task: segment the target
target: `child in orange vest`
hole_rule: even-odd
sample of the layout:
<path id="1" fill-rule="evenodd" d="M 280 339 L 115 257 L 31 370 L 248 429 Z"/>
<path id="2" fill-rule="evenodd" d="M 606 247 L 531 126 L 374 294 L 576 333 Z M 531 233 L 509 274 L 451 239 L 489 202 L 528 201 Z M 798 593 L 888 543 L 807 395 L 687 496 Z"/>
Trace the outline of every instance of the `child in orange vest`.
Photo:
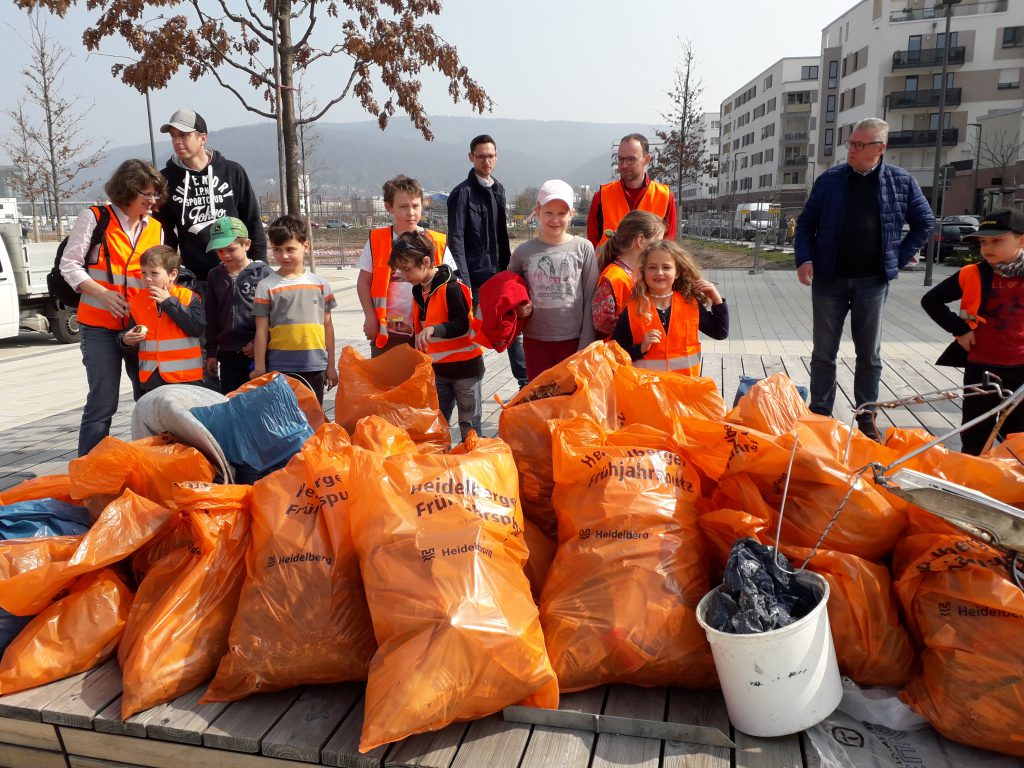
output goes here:
<path id="1" fill-rule="evenodd" d="M 606 338 L 611 335 L 618 317 L 627 302 L 635 284 L 640 254 L 648 242 L 663 239 L 665 231 L 665 222 L 649 211 L 636 210 L 629 213 L 620 221 L 618 227 L 600 249 L 599 262 L 600 275 L 592 304 L 593 326 L 598 335 Z"/>
<path id="2" fill-rule="evenodd" d="M 921 305 L 934 321 L 956 338 L 939 358 L 937 364 L 964 368 L 964 386 L 980 383 L 987 370 L 1001 377 L 1003 388 L 1014 391 L 1024 383 L 1024 235 L 1024 212 L 1002 208 L 986 216 L 976 232 L 963 238 L 979 240 L 983 262 L 966 266 L 928 291 L 921 299 Z M 961 433 L 962 452 L 973 455 L 980 454 L 995 424 L 994 416 Z M 970 396 L 963 400 L 962 425 L 998 405 L 999 395 Z M 1024 408 L 1019 407 L 1010 413 L 1003 425 L 1001 436 L 1024 431 Z M 960 300 L 959 315 L 953 312 L 945 305 Z"/>
<path id="3" fill-rule="evenodd" d="M 372 230 L 358 260 L 357 295 L 364 313 L 363 333 L 371 343 L 371 358 L 398 344 L 412 344 L 412 308 L 411 287 L 402 274 L 389 266 L 389 258 L 393 242 L 403 233 L 418 231 L 423 205 L 423 189 L 418 181 L 400 174 L 383 185 L 385 208 L 393 220 L 393 225 Z M 435 244 L 435 265 L 448 264 L 454 271 L 457 265 L 446 245 L 446 235 L 423 229 Z M 460 274 L 467 275 L 464 265 L 460 265 Z"/>
<path id="4" fill-rule="evenodd" d="M 424 231 L 402 233 L 392 246 L 389 261 L 390 267 L 401 272 L 405 280 L 412 285 L 414 342 L 417 349 L 431 356 L 440 409 L 448 422 L 457 404 L 461 442 L 466 440 L 470 428 L 481 434 L 482 382 L 484 367 L 481 347 L 476 344 L 470 318 L 472 301 L 470 289 L 456 277 L 448 264 L 435 265 L 434 240 Z"/>
<path id="5" fill-rule="evenodd" d="M 137 293 L 130 301 L 130 328 L 120 336 L 124 347 L 138 347 L 140 381 L 143 392 L 148 392 L 163 384 L 174 383 L 200 384 L 203 378 L 202 354 L 199 340 L 206 328 L 206 314 L 199 295 L 176 284 L 181 264 L 177 251 L 166 245 L 156 245 L 143 252 L 140 258 L 141 273 L 147 289 Z"/>
<path id="6" fill-rule="evenodd" d="M 667 370 L 693 376 L 699 375 L 701 364 L 699 332 L 715 339 L 727 339 L 729 327 L 728 308 L 714 283 L 705 280 L 687 252 L 673 241 L 662 240 L 648 244 L 642 252 L 639 263 L 640 278 L 636 283 L 631 297 L 616 323 L 612 336 L 631 356 L 636 366 L 662 371 Z"/>

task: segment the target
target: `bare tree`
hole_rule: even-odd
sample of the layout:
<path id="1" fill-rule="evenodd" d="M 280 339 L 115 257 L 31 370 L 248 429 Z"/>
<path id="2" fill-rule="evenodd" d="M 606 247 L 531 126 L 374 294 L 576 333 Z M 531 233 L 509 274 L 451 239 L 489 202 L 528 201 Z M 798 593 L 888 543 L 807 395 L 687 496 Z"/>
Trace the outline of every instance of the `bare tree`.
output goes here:
<path id="1" fill-rule="evenodd" d="M 424 18 L 442 13 L 442 0 L 265 0 L 258 4 L 246 0 L 244 12 L 228 0 L 89 0 L 88 7 L 100 11 L 95 26 L 84 31 L 83 42 L 90 51 L 98 49 L 106 37 L 121 36 L 140 58 L 133 64 L 114 64 L 112 73 L 139 90 L 165 87 L 176 72 L 185 68 L 193 80 L 210 74 L 249 111 L 279 122 L 282 133 L 287 206 L 290 211 L 299 211 L 297 127 L 318 121 L 335 105 L 352 94 L 384 129 L 398 108 L 405 112 L 427 141 L 433 138 L 428 118 L 420 101 L 422 69 L 434 70 L 447 79 L 449 96 L 456 102 L 465 99 L 478 113 L 490 109 L 492 102 L 459 59 L 456 48 L 445 41 Z M 337 56 L 348 56 L 351 68 L 346 75 L 334 78 L 339 88 L 320 109 L 304 117 L 296 114 L 294 90 L 296 76 L 318 64 L 338 70 Z M 62 17 L 77 0 L 14 0 L 22 8 L 46 7 Z M 182 12 L 146 20 L 144 14 L 180 8 Z M 383 104 L 377 98 L 378 83 L 388 92 Z M 316 29 L 322 18 L 329 29 Z"/>
<path id="2" fill-rule="evenodd" d="M 11 129 L 7 137 L 0 141 L 0 145 L 10 157 L 17 171 L 8 177 L 8 181 L 18 196 L 28 201 L 30 205 L 33 225 L 33 240 L 39 242 L 39 232 L 36 206 L 47 189 L 43 181 L 42 160 L 34 140 L 34 130 L 25 111 L 25 101 L 20 99 L 15 109 L 5 111 L 11 121 Z"/>
<path id="3" fill-rule="evenodd" d="M 989 137 L 984 138 L 981 142 L 981 166 L 999 170 L 1001 202 L 996 207 L 1010 205 L 1007 196 L 1013 194 L 1021 182 L 1018 178 L 1018 169 L 1021 165 L 1021 157 L 1024 150 L 1024 144 L 1019 133 L 1010 133 L 1004 130 L 997 130 Z"/>
<path id="4" fill-rule="evenodd" d="M 71 59 L 70 53 L 56 40 L 48 35 L 46 25 L 38 12 L 29 15 L 29 38 L 25 41 L 30 51 L 30 62 L 21 72 L 24 79 L 26 97 L 17 109 L 33 159 L 26 170 L 31 174 L 38 174 L 38 182 L 53 201 L 58 237 L 64 236 L 60 201 L 88 189 L 92 182 L 75 182 L 82 172 L 97 165 L 102 158 L 105 145 L 95 152 L 91 151 L 92 141 L 81 137 L 85 117 L 92 107 L 81 108 L 78 97 L 68 99 L 63 94 L 63 72 Z M 25 113 L 26 102 L 35 107 L 37 121 Z"/>
<path id="5" fill-rule="evenodd" d="M 681 49 L 681 64 L 673 70 L 674 79 L 672 89 L 666 93 L 670 100 L 670 109 L 662 114 L 663 119 L 669 124 L 670 128 L 654 131 L 661 144 L 650 167 L 651 175 L 664 181 L 674 180 L 676 184 L 675 198 L 677 202 L 682 200 L 682 188 L 684 184 L 696 182 L 704 175 L 712 172 L 713 167 L 707 148 L 703 115 L 700 99 L 704 89 L 702 80 L 696 73 L 696 57 L 693 42 L 679 42 Z"/>

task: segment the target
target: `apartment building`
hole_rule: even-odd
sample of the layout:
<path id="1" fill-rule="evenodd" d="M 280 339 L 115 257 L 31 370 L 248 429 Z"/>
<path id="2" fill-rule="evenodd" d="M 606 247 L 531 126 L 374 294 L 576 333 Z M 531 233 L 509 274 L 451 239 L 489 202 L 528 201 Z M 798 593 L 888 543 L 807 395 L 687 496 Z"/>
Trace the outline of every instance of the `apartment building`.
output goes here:
<path id="1" fill-rule="evenodd" d="M 711 172 L 692 180 L 684 180 L 678 203 L 689 209 L 696 207 L 707 207 L 713 204 L 718 192 L 718 172 L 720 148 L 720 114 L 716 112 L 703 112 L 703 123 L 705 142 L 704 160 L 708 161 Z"/>
<path id="2" fill-rule="evenodd" d="M 816 104 L 820 91 L 821 59 L 817 56 L 783 58 L 748 81 L 726 99 L 720 106 L 720 156 L 717 194 L 720 205 L 729 206 L 742 202 L 769 202 L 788 209 L 799 206 L 806 197 L 809 167 L 813 164 L 811 137 L 816 128 Z"/>
<path id="3" fill-rule="evenodd" d="M 953 4 L 948 41 L 945 33 L 946 7 L 937 0 L 863 0 L 822 30 L 821 53 L 822 74 L 814 108 L 813 167 L 818 173 L 847 159 L 844 143 L 858 119 L 880 115 L 891 125 L 885 161 L 907 168 L 930 196 L 933 181 L 941 102 L 945 92 L 940 165 L 949 167 L 943 172 L 947 185 L 959 188 L 979 178 L 976 192 L 973 186 L 946 213 L 1005 205 L 1006 173 L 985 173 L 986 145 L 1004 144 L 1017 136 L 1019 169 L 1020 118 L 1014 115 L 1024 102 L 1024 0 L 990 0 Z M 943 85 L 942 70 L 948 49 L 947 74 Z M 993 180 L 998 178 L 1000 189 L 989 188 Z M 974 162 L 979 160 L 979 173 L 974 173 Z"/>

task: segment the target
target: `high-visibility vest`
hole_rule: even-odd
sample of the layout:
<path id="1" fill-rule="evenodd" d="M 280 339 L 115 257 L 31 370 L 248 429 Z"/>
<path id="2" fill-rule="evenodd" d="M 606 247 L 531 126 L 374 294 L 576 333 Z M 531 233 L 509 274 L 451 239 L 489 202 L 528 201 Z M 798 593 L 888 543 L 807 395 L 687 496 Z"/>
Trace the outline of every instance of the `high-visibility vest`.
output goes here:
<path id="1" fill-rule="evenodd" d="M 465 334 L 449 338 L 433 339 L 427 346 L 427 353 L 434 364 L 455 362 L 472 359 L 484 354 L 477 341 L 480 323 L 474 316 L 470 315 L 470 327 Z M 420 308 L 416 307 L 413 320 L 414 333 L 419 333 L 424 327 L 446 323 L 449 319 L 447 300 L 447 282 L 435 287 L 426 298 L 425 320 L 420 320 Z M 463 293 L 468 308 L 472 308 L 472 298 L 470 288 L 453 276 Z"/>
<path id="2" fill-rule="evenodd" d="M 627 303 L 635 284 L 635 279 L 630 272 L 617 262 L 612 262 L 605 267 L 600 276 L 608 280 L 611 286 L 616 305 L 616 309 L 619 314 Z"/>
<path id="3" fill-rule="evenodd" d="M 662 342 L 653 344 L 643 358 L 634 362 L 635 366 L 659 371 L 666 370 L 693 376 L 699 376 L 701 364 L 701 346 L 699 340 L 699 308 L 697 302 L 685 300 L 679 292 L 673 292 L 670 321 L 667 331 L 663 326 L 657 312 L 646 297 L 643 301 L 648 305 L 649 311 L 641 311 L 636 300 L 631 300 L 627 305 L 628 316 L 634 341 L 639 345 L 650 330 L 657 329 L 663 332 Z"/>
<path id="4" fill-rule="evenodd" d="M 620 180 L 602 185 L 600 191 L 601 197 L 602 225 L 602 231 L 597 245 L 604 243 L 608 237 L 604 233 L 606 229 L 616 229 L 619 223 L 631 210 L 641 210 L 648 211 L 663 219 L 667 216 L 671 194 L 669 186 L 652 181 L 649 182 L 644 194 L 635 209 L 630 208 Z"/>
<path id="5" fill-rule="evenodd" d="M 161 311 L 155 301 L 145 292 L 138 292 L 130 302 L 132 315 L 136 323 L 147 326 L 146 339 L 140 343 L 138 348 L 140 381 L 145 384 L 155 371 L 159 371 L 161 378 L 168 383 L 183 383 L 203 379 L 201 347 L 199 339 L 187 335 L 166 312 Z M 184 307 L 189 307 L 194 295 L 192 291 L 173 284 L 169 289 L 171 296 L 176 297 Z"/>
<path id="6" fill-rule="evenodd" d="M 960 269 L 958 279 L 962 294 L 959 315 L 961 319 L 965 320 L 973 331 L 981 323 L 987 322 L 984 318 L 978 315 L 981 304 L 982 293 L 981 274 L 977 264 L 970 264 Z"/>
<path id="7" fill-rule="evenodd" d="M 387 300 L 392 271 L 389 262 L 394 237 L 392 227 L 384 227 L 371 230 L 369 240 L 373 267 L 370 291 L 373 308 L 378 320 L 379 328 L 374 344 L 379 348 L 386 346 L 388 338 L 387 319 Z M 446 235 L 429 230 L 424 230 L 433 240 L 435 247 L 435 266 L 439 266 L 442 262 L 446 246 Z"/>
<path id="8" fill-rule="evenodd" d="M 141 274 L 140 256 L 147 249 L 162 242 L 161 224 L 151 215 L 134 246 L 123 229 L 119 220 L 111 207 L 110 221 L 107 227 L 104 241 L 98 247 L 98 263 L 86 265 L 87 274 L 93 280 L 107 289 L 120 292 L 129 303 L 146 286 Z M 82 293 L 78 309 L 78 321 L 86 325 L 114 330 L 124 330 L 128 318 L 115 318 L 95 297 Z M 93 214 L 99 219 L 99 208 L 92 207 Z"/>

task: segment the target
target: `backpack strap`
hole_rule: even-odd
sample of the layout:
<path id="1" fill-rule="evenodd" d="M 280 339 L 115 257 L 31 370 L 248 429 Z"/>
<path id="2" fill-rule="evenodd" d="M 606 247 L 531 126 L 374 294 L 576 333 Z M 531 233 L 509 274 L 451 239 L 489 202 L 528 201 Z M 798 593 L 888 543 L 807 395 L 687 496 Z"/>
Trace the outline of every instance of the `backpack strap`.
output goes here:
<path id="1" fill-rule="evenodd" d="M 93 206 L 92 209 L 97 218 L 97 222 L 92 232 L 86 256 L 86 263 L 89 264 L 89 256 L 95 247 L 104 247 L 105 243 L 105 234 L 110 221 L 110 207 L 105 205 L 100 207 Z M 108 279 L 109 284 L 113 284 L 112 266 L 108 257 L 106 263 Z M 97 254 L 97 261 L 91 262 L 93 264 L 97 263 L 98 259 Z"/>

